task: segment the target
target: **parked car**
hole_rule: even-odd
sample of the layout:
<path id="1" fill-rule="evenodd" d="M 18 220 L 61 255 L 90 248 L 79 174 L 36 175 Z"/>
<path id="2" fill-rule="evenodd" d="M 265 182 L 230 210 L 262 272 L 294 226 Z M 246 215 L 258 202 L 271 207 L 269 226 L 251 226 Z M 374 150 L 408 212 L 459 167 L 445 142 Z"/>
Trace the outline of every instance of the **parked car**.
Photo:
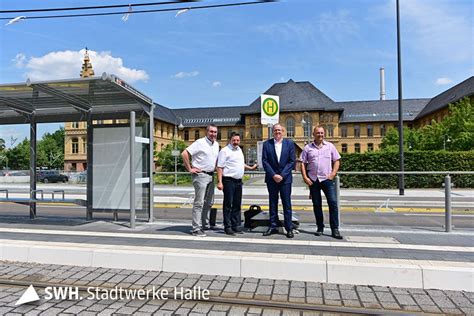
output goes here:
<path id="1" fill-rule="evenodd" d="M 37 172 L 37 181 L 46 183 L 55 182 L 64 182 L 62 183 L 68 182 L 69 178 L 65 175 L 59 173 L 59 171 L 53 170 L 41 170 Z"/>

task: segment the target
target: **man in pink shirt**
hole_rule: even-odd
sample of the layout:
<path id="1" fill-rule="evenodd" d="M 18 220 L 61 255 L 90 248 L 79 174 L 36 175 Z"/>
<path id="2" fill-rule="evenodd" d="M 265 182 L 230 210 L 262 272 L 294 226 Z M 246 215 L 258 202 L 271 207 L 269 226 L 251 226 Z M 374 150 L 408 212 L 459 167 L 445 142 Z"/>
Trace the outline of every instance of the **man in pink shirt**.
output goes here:
<path id="1" fill-rule="evenodd" d="M 343 239 L 339 231 L 338 210 L 335 184 L 333 180 L 336 175 L 340 165 L 340 156 L 337 150 L 333 144 L 324 140 L 325 131 L 323 127 L 318 126 L 313 129 L 314 142 L 305 146 L 301 155 L 300 159 L 302 163 L 301 168 L 302 175 L 305 182 L 309 187 L 313 205 L 313 210 L 316 218 L 317 230 L 315 236 L 322 236 L 324 229 L 324 221 L 322 207 L 321 189 L 326 197 L 329 208 L 331 235 L 334 239 Z"/>

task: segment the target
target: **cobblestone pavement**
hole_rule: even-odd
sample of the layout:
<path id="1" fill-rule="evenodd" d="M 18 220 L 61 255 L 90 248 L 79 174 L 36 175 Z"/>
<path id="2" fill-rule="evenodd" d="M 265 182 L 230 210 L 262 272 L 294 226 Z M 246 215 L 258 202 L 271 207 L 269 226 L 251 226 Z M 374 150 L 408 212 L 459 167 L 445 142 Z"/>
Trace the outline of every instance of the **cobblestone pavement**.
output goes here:
<path id="1" fill-rule="evenodd" d="M 377 313 L 388 313 L 393 312 L 416 313 L 463 314 L 474 315 L 474 293 L 470 292 L 431 290 L 336 284 L 325 284 L 309 282 L 276 280 L 161 272 L 54 265 L 48 265 L 0 261 L 0 315 L 46 315 L 69 314 L 92 315 L 148 315 L 152 314 L 163 315 L 339 315 L 354 309 L 364 309 Z M 153 287 L 172 291 L 177 288 L 200 288 L 209 290 L 211 299 L 207 301 L 179 300 L 120 300 L 108 299 L 92 300 L 88 299 L 56 300 L 45 300 L 43 286 L 48 284 L 77 286 L 82 288 L 95 287 L 110 289 L 117 287 L 129 289 L 149 289 Z M 15 304 L 30 283 L 37 287 L 41 300 L 16 307 Z M 326 308 L 325 312 L 305 311 L 301 308 L 316 306 Z M 23 285 L 7 285 L 6 279 Z"/>

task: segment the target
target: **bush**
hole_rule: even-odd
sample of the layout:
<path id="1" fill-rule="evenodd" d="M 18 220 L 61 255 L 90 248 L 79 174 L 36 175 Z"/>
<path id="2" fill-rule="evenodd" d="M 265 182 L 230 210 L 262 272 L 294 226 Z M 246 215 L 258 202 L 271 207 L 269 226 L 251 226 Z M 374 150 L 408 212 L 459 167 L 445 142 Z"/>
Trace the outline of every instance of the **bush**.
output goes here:
<path id="1" fill-rule="evenodd" d="M 474 171 L 474 151 L 460 152 L 432 151 L 408 151 L 404 153 L 405 159 L 405 171 Z M 399 156 L 398 152 L 378 151 L 380 152 L 369 152 L 362 154 L 342 154 L 340 171 L 393 171 L 395 172 L 399 170 Z M 358 188 L 398 188 L 398 175 L 340 175 L 343 187 Z M 428 175 L 421 174 L 417 175 L 405 175 L 405 188 L 441 188 L 445 175 L 441 174 L 437 175 Z M 452 181 L 456 188 L 474 188 L 474 175 L 452 175 Z"/>

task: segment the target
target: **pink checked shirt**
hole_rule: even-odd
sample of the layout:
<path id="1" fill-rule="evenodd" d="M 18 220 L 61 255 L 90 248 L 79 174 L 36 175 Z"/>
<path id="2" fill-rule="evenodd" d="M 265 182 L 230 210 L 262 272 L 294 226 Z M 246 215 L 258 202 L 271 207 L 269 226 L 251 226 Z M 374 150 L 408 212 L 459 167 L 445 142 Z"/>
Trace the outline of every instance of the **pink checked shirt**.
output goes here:
<path id="1" fill-rule="evenodd" d="M 313 142 L 305 146 L 301 154 L 300 159 L 303 163 L 307 164 L 306 168 L 309 178 L 315 182 L 317 178 L 321 182 L 328 178 L 332 171 L 332 163 L 340 159 L 340 156 L 337 150 L 333 144 L 329 142 L 323 140 L 322 145 L 319 149 Z"/>

